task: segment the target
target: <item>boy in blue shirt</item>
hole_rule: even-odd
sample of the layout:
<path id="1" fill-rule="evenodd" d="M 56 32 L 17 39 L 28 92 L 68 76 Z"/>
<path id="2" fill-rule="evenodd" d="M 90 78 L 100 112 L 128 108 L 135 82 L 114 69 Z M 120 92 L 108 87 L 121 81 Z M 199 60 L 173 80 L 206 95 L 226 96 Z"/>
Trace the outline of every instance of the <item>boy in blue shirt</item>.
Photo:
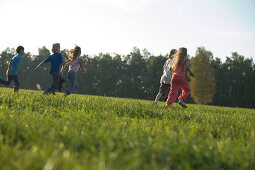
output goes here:
<path id="1" fill-rule="evenodd" d="M 51 55 L 43 61 L 34 69 L 35 71 L 40 67 L 46 63 L 50 62 L 51 64 L 50 73 L 53 79 L 53 81 L 50 88 L 49 88 L 42 94 L 55 94 L 55 91 L 58 85 L 59 81 L 61 78 L 59 73 L 60 71 L 60 67 L 62 66 L 63 62 L 63 58 L 61 53 L 60 52 L 60 44 L 58 43 L 54 43 L 52 49 L 53 54 Z"/>
<path id="2" fill-rule="evenodd" d="M 13 80 L 14 84 L 14 92 L 18 92 L 19 90 L 19 81 L 18 74 L 19 76 L 21 75 L 18 69 L 22 59 L 22 57 L 24 54 L 24 47 L 22 46 L 18 46 L 16 50 L 17 54 L 17 55 L 12 58 L 9 63 L 8 68 L 6 72 L 7 77 L 7 81 L 0 79 L 0 84 L 2 84 L 8 86 Z"/>

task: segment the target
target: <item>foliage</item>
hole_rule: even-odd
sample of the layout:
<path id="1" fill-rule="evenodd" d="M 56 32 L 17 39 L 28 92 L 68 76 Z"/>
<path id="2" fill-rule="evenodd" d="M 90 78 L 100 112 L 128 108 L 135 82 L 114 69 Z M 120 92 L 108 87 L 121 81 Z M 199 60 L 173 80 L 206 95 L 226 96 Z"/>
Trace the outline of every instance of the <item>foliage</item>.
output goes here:
<path id="1" fill-rule="evenodd" d="M 162 74 L 162 67 L 166 59 L 166 55 L 155 56 L 151 54 L 146 50 L 141 50 L 135 47 L 128 55 L 108 54 L 101 54 L 93 56 L 85 55 L 81 56 L 85 63 L 85 67 L 89 72 L 85 75 L 78 72 L 78 79 L 79 85 L 76 93 L 83 94 L 106 96 L 129 98 L 134 98 L 152 100 L 154 99 L 158 91 L 160 78 Z M 255 81 L 255 65 L 252 59 L 247 59 L 237 53 L 233 53 L 231 57 L 227 57 L 227 61 L 223 62 L 218 58 L 210 58 L 210 64 L 214 72 L 216 87 L 214 98 L 210 104 L 214 105 L 240 107 L 255 108 L 255 92 L 253 88 Z M 36 72 L 33 71 L 36 65 L 50 55 L 50 51 L 45 47 L 41 47 L 38 55 L 32 55 L 31 53 L 27 52 L 23 59 L 20 68 L 22 75 L 20 78 L 21 84 L 21 88 L 35 90 L 37 89 L 36 84 L 40 84 L 41 89 L 45 90 L 50 86 L 51 78 L 48 72 L 49 70 L 49 65 L 45 65 Z M 15 50 L 8 48 L 0 53 L 0 78 L 4 78 L 6 77 L 5 73 L 7 68 L 7 63 L 15 54 Z M 62 53 L 65 59 L 67 59 L 67 50 L 63 50 Z M 187 101 L 189 103 L 194 103 L 190 96 Z"/>
<path id="2" fill-rule="evenodd" d="M 213 99 L 215 91 L 215 79 L 213 71 L 210 63 L 210 59 L 213 57 L 211 52 L 206 50 L 206 49 L 202 47 L 197 49 L 196 56 L 192 59 L 191 64 L 191 68 L 194 74 L 195 74 L 195 78 L 191 81 L 190 85 L 191 89 L 191 95 L 195 102 L 199 104 L 204 104 L 211 103 Z"/>

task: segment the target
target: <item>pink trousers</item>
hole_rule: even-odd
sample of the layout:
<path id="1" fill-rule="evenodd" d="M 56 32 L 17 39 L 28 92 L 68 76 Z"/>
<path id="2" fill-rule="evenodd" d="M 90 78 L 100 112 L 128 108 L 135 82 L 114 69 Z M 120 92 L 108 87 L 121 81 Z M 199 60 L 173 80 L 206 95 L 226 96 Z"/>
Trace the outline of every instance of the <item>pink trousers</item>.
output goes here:
<path id="1" fill-rule="evenodd" d="M 171 82 L 171 89 L 167 99 L 166 104 L 171 106 L 176 100 L 178 93 L 180 87 L 182 91 L 182 93 L 179 97 L 178 99 L 183 99 L 184 101 L 185 102 L 188 95 L 189 95 L 190 91 L 189 85 L 185 76 L 173 76 Z"/>

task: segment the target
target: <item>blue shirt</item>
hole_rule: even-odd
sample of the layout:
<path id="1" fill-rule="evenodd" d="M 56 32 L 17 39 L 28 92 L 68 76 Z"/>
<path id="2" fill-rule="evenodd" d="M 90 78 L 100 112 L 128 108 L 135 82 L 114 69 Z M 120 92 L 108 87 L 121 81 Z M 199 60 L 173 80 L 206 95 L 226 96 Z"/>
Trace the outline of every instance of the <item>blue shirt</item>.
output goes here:
<path id="1" fill-rule="evenodd" d="M 19 54 L 18 54 L 11 59 L 12 67 L 11 65 L 10 75 L 17 76 L 17 71 L 19 66 L 21 62 L 22 56 Z"/>
<path id="2" fill-rule="evenodd" d="M 56 72 L 54 71 L 59 72 L 60 70 L 60 66 L 63 62 L 63 58 L 61 53 L 54 53 L 54 54 L 49 56 L 44 62 L 47 63 L 47 62 L 51 62 L 50 74 L 52 72 Z"/>

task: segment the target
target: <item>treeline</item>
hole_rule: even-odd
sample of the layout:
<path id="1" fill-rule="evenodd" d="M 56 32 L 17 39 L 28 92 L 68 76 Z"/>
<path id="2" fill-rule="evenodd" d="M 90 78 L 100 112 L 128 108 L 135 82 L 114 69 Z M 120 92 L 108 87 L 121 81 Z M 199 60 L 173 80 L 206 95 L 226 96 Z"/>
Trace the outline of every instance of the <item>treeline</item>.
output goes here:
<path id="1" fill-rule="evenodd" d="M 127 55 L 123 56 L 116 54 L 100 54 L 95 56 L 83 55 L 84 65 L 88 72 L 86 75 L 79 73 L 78 76 L 79 87 L 76 93 L 94 95 L 144 99 L 153 100 L 158 91 L 160 78 L 162 74 L 162 67 L 166 59 L 167 54 L 163 55 L 155 56 L 151 54 L 146 50 L 141 50 L 137 48 L 133 48 L 132 52 Z M 215 93 L 211 105 L 239 107 L 255 108 L 255 94 L 254 90 L 255 84 L 255 65 L 252 59 L 247 58 L 237 53 L 232 53 L 232 56 L 227 58 L 225 62 L 221 61 L 221 59 L 210 56 L 210 62 L 216 82 Z M 51 84 L 51 78 L 48 72 L 49 68 L 49 65 L 43 67 L 36 72 L 33 71 L 37 64 L 50 55 L 50 51 L 46 47 L 41 47 L 38 55 L 32 55 L 31 53 L 27 52 L 23 58 L 20 67 L 21 74 L 20 78 L 21 88 L 28 89 L 37 90 L 36 84 L 39 84 L 42 90 L 45 90 Z M 2 78 L 6 77 L 5 73 L 7 68 L 7 63 L 15 54 L 15 50 L 8 48 L 0 53 L 0 77 Z M 65 59 L 67 59 L 67 50 L 63 50 L 62 53 Z M 198 48 L 197 55 L 202 51 L 206 49 L 203 48 Z M 195 103 L 190 96 L 187 103 Z"/>

